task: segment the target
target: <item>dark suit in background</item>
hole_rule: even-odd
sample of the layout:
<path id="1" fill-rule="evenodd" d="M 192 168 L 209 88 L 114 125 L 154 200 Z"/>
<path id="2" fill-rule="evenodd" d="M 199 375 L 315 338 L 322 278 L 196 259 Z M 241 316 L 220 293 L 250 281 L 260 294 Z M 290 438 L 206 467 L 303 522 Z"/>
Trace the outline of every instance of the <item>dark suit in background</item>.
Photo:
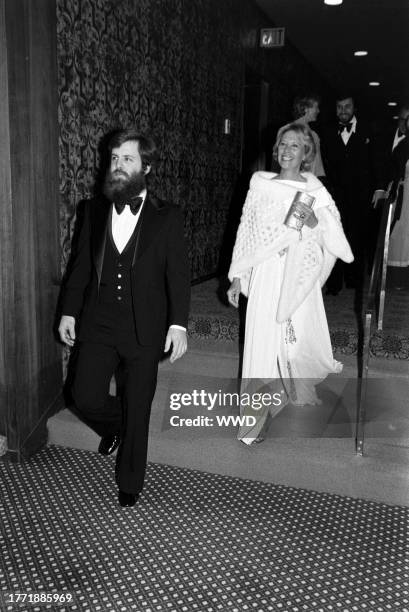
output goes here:
<path id="1" fill-rule="evenodd" d="M 340 123 L 329 126 L 322 133 L 322 152 L 329 188 L 339 209 L 345 233 L 351 246 L 355 259 L 352 264 L 345 264 L 338 259 L 327 282 L 327 292 L 337 294 L 342 288 L 345 281 L 346 286 L 361 288 L 364 280 L 364 272 L 365 254 L 368 244 L 368 216 L 373 191 L 377 188 L 376 181 L 376 159 L 372 146 L 370 131 L 367 125 L 355 116 L 355 106 L 352 96 L 346 96 L 337 99 L 337 115 Z M 345 145 L 342 134 L 350 135 Z"/>
<path id="2" fill-rule="evenodd" d="M 407 118 L 408 129 L 403 138 L 400 138 L 393 150 L 391 156 L 391 168 L 390 201 L 394 202 L 393 217 L 391 227 L 388 260 L 388 285 L 394 288 L 401 289 L 409 287 L 409 268 L 408 263 L 409 257 L 408 253 L 407 240 L 409 231 L 408 218 L 408 192 L 407 165 L 409 158 L 409 118 Z"/>
<path id="3" fill-rule="evenodd" d="M 351 134 L 347 144 L 343 142 L 337 125 L 325 132 L 322 145 L 325 166 L 327 175 L 336 204 L 339 209 L 345 233 L 354 254 L 355 260 L 352 264 L 347 265 L 338 260 L 331 275 L 327 282 L 327 286 L 335 292 L 341 290 L 345 279 L 347 286 L 356 286 L 362 283 L 363 261 L 365 246 L 365 231 L 368 215 L 371 184 L 369 145 L 369 136 L 367 130 L 357 121 L 356 132 Z"/>
<path id="4" fill-rule="evenodd" d="M 386 173 L 385 185 L 390 184 L 390 199 L 396 202 L 391 231 L 396 223 L 400 218 L 402 208 L 403 188 L 403 182 L 405 175 L 405 170 L 409 155 L 409 107 L 405 104 L 400 107 L 398 119 L 398 126 L 389 136 L 386 146 L 386 159 L 384 165 Z"/>

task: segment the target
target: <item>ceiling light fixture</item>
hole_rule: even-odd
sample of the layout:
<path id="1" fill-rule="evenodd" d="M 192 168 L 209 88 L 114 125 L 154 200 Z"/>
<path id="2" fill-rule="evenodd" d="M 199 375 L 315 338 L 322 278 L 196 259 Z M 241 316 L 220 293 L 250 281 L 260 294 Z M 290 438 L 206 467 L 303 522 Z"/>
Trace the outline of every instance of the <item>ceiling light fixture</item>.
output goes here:
<path id="1" fill-rule="evenodd" d="M 393 101 L 389 102 L 388 103 L 387 102 L 388 106 L 392 107 L 396 107 L 397 106 L 397 102 L 391 102 Z"/>
<path id="2" fill-rule="evenodd" d="M 398 120 L 399 118 L 399 116 L 395 116 L 397 115 L 393 116 L 394 121 L 395 120 Z"/>
<path id="3" fill-rule="evenodd" d="M 370 83 L 369 81 L 369 86 L 371 86 L 375 87 L 380 86 L 380 82 L 372 81 Z"/>
<path id="4" fill-rule="evenodd" d="M 324 0 L 324 3 L 330 6 L 334 6 L 342 4 L 343 0 Z"/>
<path id="5" fill-rule="evenodd" d="M 368 52 L 365 50 L 354 51 L 354 56 L 364 56 L 368 55 Z"/>

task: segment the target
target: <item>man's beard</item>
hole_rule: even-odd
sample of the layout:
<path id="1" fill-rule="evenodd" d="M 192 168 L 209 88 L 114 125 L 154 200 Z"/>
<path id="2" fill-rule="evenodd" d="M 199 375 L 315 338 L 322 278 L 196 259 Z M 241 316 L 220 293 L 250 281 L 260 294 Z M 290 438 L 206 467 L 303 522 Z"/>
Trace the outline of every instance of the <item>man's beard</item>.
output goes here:
<path id="1" fill-rule="evenodd" d="M 122 171 L 117 170 L 113 171 L 108 171 L 102 189 L 104 195 L 112 202 L 121 203 L 125 203 L 138 195 L 146 186 L 146 178 L 143 171 L 135 172 L 129 175 Z"/>

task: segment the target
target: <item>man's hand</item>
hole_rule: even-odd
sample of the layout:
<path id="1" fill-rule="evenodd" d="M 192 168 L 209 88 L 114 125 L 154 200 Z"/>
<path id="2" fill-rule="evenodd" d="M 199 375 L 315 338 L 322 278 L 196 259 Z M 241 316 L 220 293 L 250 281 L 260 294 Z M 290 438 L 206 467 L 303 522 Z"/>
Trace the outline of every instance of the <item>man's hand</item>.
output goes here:
<path id="1" fill-rule="evenodd" d="M 373 208 L 377 208 L 378 203 L 381 199 L 385 198 L 386 192 L 384 191 L 386 190 L 378 189 L 374 192 L 372 200 Z"/>
<path id="2" fill-rule="evenodd" d="M 172 363 L 178 359 L 183 356 L 187 349 L 187 336 L 186 331 L 176 328 L 170 327 L 167 334 L 166 338 L 165 347 L 165 352 L 169 351 L 172 345 L 172 351 L 170 357 L 170 362 Z"/>
<path id="3" fill-rule="evenodd" d="M 238 307 L 239 303 L 239 298 L 241 290 L 241 282 L 239 278 L 235 277 L 232 282 L 227 292 L 227 295 L 229 303 L 236 308 Z"/>
<path id="4" fill-rule="evenodd" d="M 75 318 L 71 316 L 63 315 L 61 318 L 58 330 L 61 340 L 66 344 L 71 347 L 74 345 L 75 340 L 76 336 L 75 331 Z"/>

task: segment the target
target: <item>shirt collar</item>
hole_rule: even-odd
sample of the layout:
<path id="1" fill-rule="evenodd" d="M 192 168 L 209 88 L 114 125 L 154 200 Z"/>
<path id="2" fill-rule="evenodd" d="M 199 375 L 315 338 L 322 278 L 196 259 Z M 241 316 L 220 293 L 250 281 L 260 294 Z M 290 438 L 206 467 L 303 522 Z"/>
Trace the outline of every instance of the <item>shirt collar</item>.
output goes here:
<path id="1" fill-rule="evenodd" d="M 396 146 L 406 137 L 406 134 L 400 134 L 399 132 L 399 128 L 397 128 L 395 134 L 394 140 L 392 146 L 392 152 Z"/>

